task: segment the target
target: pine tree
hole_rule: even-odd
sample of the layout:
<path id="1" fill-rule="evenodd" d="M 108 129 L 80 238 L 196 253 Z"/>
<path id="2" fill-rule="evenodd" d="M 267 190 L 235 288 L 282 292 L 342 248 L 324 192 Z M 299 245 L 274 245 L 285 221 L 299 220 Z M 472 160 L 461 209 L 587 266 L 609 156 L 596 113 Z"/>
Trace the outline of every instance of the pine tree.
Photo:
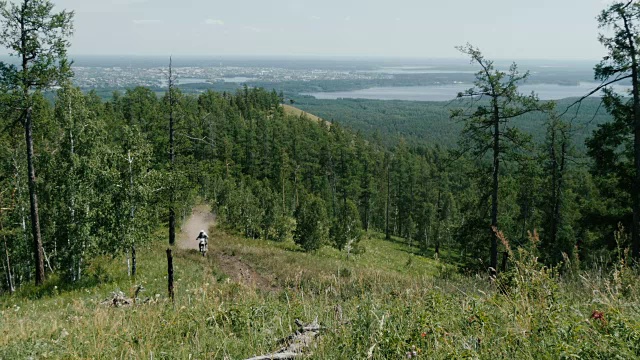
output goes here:
<path id="1" fill-rule="evenodd" d="M 482 158 L 489 152 L 492 160 L 491 175 L 492 179 L 491 192 L 491 216 L 490 223 L 486 230 L 491 239 L 490 254 L 490 271 L 495 274 L 497 266 L 498 243 L 493 231 L 499 227 L 499 199 L 501 163 L 506 155 L 514 153 L 514 149 L 525 146 L 528 142 L 526 137 L 510 123 L 512 119 L 533 111 L 537 111 L 542 108 L 535 94 L 525 95 L 518 93 L 517 86 L 527 79 L 529 73 L 520 73 L 515 63 L 505 72 L 495 69 L 493 62 L 484 58 L 480 50 L 468 44 L 457 49 L 471 58 L 471 62 L 479 65 L 481 69 L 476 75 L 475 87 L 470 89 L 463 93 L 458 94 L 458 98 L 469 98 L 471 102 L 464 108 L 452 111 L 451 118 L 463 120 L 465 125 L 460 142 L 463 153 L 471 153 L 475 158 Z"/>
<path id="2" fill-rule="evenodd" d="M 326 209 L 323 200 L 312 194 L 302 197 L 299 207 L 295 210 L 296 227 L 294 233 L 294 242 L 299 245 L 306 251 L 313 251 L 318 249 L 326 242 L 328 234 Z"/>

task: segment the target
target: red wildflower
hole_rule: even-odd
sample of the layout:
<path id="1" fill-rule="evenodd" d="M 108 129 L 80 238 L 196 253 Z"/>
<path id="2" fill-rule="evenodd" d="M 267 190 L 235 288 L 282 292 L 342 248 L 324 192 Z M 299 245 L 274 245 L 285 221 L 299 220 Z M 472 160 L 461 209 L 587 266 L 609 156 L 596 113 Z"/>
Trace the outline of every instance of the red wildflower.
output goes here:
<path id="1" fill-rule="evenodd" d="M 595 320 L 599 320 L 602 324 L 606 324 L 606 320 L 603 312 L 596 310 L 594 310 L 590 318 Z"/>

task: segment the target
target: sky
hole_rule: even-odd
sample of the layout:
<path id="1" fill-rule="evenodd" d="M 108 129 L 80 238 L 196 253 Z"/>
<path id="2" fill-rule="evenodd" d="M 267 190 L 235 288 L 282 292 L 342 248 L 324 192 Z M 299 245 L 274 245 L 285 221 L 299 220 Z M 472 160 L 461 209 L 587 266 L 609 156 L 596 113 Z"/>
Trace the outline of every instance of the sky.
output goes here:
<path id="1" fill-rule="evenodd" d="M 480 48 L 486 57 L 496 59 L 537 59 L 598 60 L 604 55 L 604 50 L 597 40 L 598 28 L 595 18 L 609 1 L 605 0 L 52 0 L 58 10 L 65 9 L 74 11 L 75 32 L 70 53 L 77 55 L 132 55 L 275 56 L 381 57 L 404 58 L 456 58 L 462 56 L 454 47 L 468 42 Z"/>

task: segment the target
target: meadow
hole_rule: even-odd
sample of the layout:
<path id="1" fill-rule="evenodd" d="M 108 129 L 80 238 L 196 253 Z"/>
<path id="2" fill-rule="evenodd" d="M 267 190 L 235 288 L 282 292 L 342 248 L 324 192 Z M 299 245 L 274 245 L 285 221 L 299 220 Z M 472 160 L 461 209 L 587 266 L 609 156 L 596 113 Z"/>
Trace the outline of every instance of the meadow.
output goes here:
<path id="1" fill-rule="evenodd" d="M 54 358 L 241 359 L 272 352 L 280 347 L 279 340 L 296 331 L 295 319 L 310 323 L 317 317 L 324 330 L 304 355 L 314 359 L 342 359 L 463 358 L 546 359 L 575 358 L 628 359 L 640 356 L 640 307 L 636 273 L 622 261 L 610 272 L 597 269 L 583 273 L 569 258 L 562 269 L 548 269 L 535 261 L 535 234 L 530 247 L 513 254 L 508 271 L 493 280 L 481 275 L 462 275 L 456 270 L 454 254 L 444 254 L 441 259 L 419 256 L 417 250 L 399 239 L 388 241 L 374 232 L 362 241 L 363 253 L 349 256 L 327 246 L 314 253 L 303 253 L 292 241 L 274 242 L 242 238 L 215 228 L 211 234 L 210 253 L 204 258 L 194 250 L 174 249 L 175 282 L 176 295 L 174 304 L 167 297 L 165 245 L 159 239 L 139 251 L 138 277 L 128 278 L 125 258 L 96 258 L 91 264 L 84 282 L 68 289 L 54 276 L 41 288 L 25 286 L 14 295 L 0 297 L 0 359 Z M 135 305 L 115 307 L 102 304 L 117 289 L 132 297 L 138 285 L 144 286 Z"/>

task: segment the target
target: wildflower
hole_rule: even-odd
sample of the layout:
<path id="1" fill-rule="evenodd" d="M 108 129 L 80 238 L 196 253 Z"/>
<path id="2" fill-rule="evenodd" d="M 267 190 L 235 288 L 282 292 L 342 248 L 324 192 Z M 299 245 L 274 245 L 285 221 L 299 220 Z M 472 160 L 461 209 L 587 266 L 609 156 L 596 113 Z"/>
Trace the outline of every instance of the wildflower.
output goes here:
<path id="1" fill-rule="evenodd" d="M 604 326 L 606 324 L 606 320 L 604 316 L 604 313 L 597 310 L 594 310 L 590 318 L 595 320 L 599 320 Z"/>
<path id="2" fill-rule="evenodd" d="M 422 338 L 425 338 L 427 334 L 425 333 L 427 332 L 422 332 L 421 335 Z"/>

